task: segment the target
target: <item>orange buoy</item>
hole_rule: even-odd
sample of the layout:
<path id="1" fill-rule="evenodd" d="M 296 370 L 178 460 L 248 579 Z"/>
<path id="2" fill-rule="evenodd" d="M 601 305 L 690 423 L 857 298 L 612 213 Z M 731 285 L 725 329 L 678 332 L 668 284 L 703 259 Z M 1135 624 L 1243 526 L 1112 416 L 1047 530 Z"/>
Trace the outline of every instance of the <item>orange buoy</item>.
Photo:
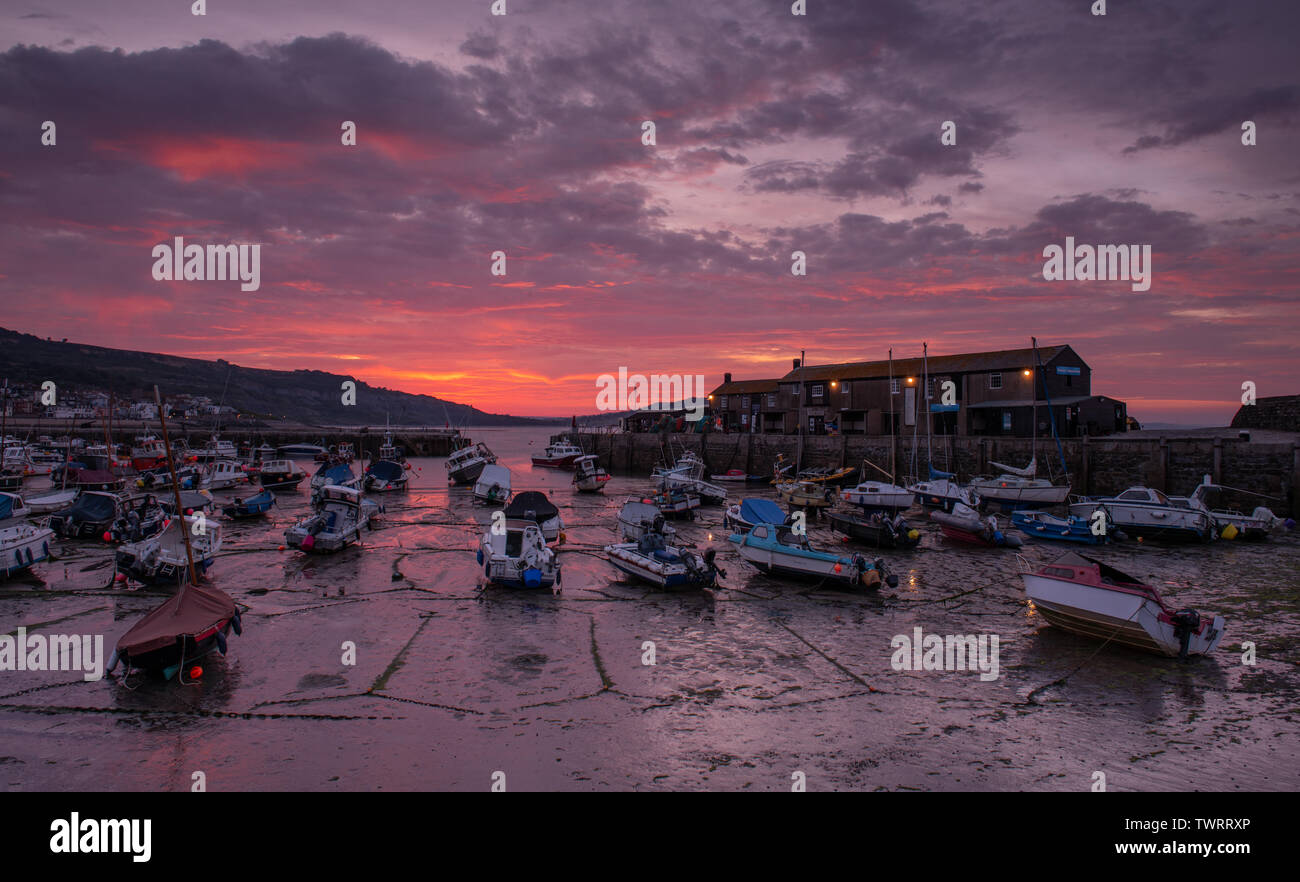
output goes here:
<path id="1" fill-rule="evenodd" d="M 834 565 L 834 572 L 838 573 L 842 571 L 842 565 L 838 563 Z"/>
<path id="2" fill-rule="evenodd" d="M 283 551 L 285 550 L 285 546 L 283 545 L 279 545 L 278 548 L 279 551 Z"/>

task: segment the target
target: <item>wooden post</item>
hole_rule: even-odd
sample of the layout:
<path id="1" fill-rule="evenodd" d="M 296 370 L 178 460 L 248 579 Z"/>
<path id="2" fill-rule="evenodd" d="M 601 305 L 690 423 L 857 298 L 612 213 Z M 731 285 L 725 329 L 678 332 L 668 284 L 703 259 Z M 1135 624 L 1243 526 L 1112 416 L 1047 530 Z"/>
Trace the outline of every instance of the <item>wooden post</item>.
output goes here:
<path id="1" fill-rule="evenodd" d="M 1162 436 L 1159 441 L 1159 449 L 1158 460 L 1160 469 L 1158 485 L 1161 491 L 1168 494 L 1169 490 L 1168 487 L 1170 460 L 1170 451 L 1168 439 Z"/>
<path id="2" fill-rule="evenodd" d="M 1221 483 L 1222 479 L 1223 438 L 1215 438 L 1213 441 L 1213 452 L 1212 479 L 1213 483 L 1217 484 Z"/>
<path id="3" fill-rule="evenodd" d="M 1300 443 L 1292 442 L 1292 474 L 1291 485 L 1289 493 L 1291 504 L 1290 516 L 1295 519 L 1300 520 Z"/>
<path id="4" fill-rule="evenodd" d="M 1089 435 L 1084 434 L 1080 443 L 1080 467 L 1082 487 L 1082 495 L 1091 495 L 1091 481 Z"/>

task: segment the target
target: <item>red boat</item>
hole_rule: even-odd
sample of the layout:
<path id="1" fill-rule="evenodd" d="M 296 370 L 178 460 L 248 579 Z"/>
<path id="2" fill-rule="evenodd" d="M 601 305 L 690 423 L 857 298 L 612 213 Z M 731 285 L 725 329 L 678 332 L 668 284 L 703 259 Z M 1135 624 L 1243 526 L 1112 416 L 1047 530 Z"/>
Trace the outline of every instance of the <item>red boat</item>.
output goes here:
<path id="1" fill-rule="evenodd" d="M 543 456 L 532 456 L 532 465 L 539 467 L 565 469 L 573 468 L 574 461 L 584 453 L 581 449 L 569 442 L 563 441 L 548 445 Z"/>

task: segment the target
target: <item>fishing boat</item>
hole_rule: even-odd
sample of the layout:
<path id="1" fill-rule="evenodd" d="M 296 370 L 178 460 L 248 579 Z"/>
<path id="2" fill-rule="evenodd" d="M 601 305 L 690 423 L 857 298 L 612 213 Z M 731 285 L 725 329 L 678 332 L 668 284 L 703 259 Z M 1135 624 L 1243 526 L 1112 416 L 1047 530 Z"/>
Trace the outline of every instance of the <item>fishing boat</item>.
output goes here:
<path id="1" fill-rule="evenodd" d="M 181 489 L 190 490 L 197 490 L 202 488 L 204 482 L 201 471 L 196 466 L 183 466 L 173 469 L 165 465 L 151 471 L 143 473 L 136 480 L 136 486 L 142 489 L 153 490 L 162 490 L 171 489 L 173 471 Z"/>
<path id="2" fill-rule="evenodd" d="M 897 585 L 897 576 L 886 572 L 884 562 L 878 559 L 873 562 L 858 554 L 844 556 L 813 549 L 809 543 L 806 533 L 797 533 L 790 527 L 783 524 L 756 524 L 746 533 L 732 533 L 728 540 L 736 545 L 740 556 L 763 572 L 807 579 L 818 579 L 852 587 L 861 585 L 870 590 L 879 587 L 883 581 L 892 587 Z"/>
<path id="3" fill-rule="evenodd" d="M 538 467 L 564 469 L 571 468 L 577 458 L 583 455 L 583 450 L 570 442 L 565 440 L 549 444 L 542 455 L 531 457 L 532 465 Z"/>
<path id="4" fill-rule="evenodd" d="M 25 503 L 23 497 L 15 493 L 9 492 L 0 492 L 0 522 L 22 519 L 34 514 L 30 507 Z"/>
<path id="5" fill-rule="evenodd" d="M 574 460 L 574 473 L 573 484 L 579 492 L 598 492 L 603 491 L 605 484 L 612 479 L 607 471 L 599 465 L 599 461 L 597 455 L 581 455 Z"/>
<path id="6" fill-rule="evenodd" d="M 1169 656 L 1209 655 L 1216 649 L 1224 634 L 1225 624 L 1222 616 L 1204 616 L 1192 609 L 1173 610 L 1165 602 L 1156 588 L 1103 563 L 1074 552 L 1069 552 L 1035 572 L 1021 572 L 1028 599 L 1049 624 L 1077 634 Z"/>
<path id="7" fill-rule="evenodd" d="M 175 585 L 189 581 L 186 538 L 181 531 L 188 531 L 189 547 L 196 573 L 200 575 L 210 567 L 221 547 L 221 524 L 195 515 L 169 519 L 161 532 L 156 535 L 139 541 L 126 543 L 117 549 L 114 560 L 116 571 L 125 576 L 126 580 L 148 585 Z"/>
<path id="8" fill-rule="evenodd" d="M 404 463 L 405 459 L 394 442 L 394 437 L 386 421 L 386 429 L 383 442 L 380 446 L 378 455 L 378 459 Z"/>
<path id="9" fill-rule="evenodd" d="M 563 541 L 563 523 L 558 510 L 543 493 L 536 491 L 526 491 L 516 494 L 504 511 L 505 519 L 510 520 L 524 520 L 536 522 L 547 542 Z"/>
<path id="10" fill-rule="evenodd" d="M 534 520 L 511 519 L 508 515 L 503 530 L 497 533 L 495 527 L 489 527 L 482 537 L 476 557 L 489 583 L 509 587 L 536 589 L 558 586 L 561 578 L 561 571 L 554 551 L 549 547 L 541 529 Z"/>
<path id="11" fill-rule="evenodd" d="M 29 510 L 33 515 L 50 513 L 67 507 L 73 503 L 77 496 L 79 491 L 75 489 L 60 490 L 24 499 Z"/>
<path id="12" fill-rule="evenodd" d="M 677 533 L 672 526 L 665 523 L 665 516 L 656 505 L 646 499 L 627 498 L 623 503 L 617 517 L 621 536 L 625 540 L 635 542 L 648 532 L 658 532 L 671 542 Z"/>
<path id="13" fill-rule="evenodd" d="M 168 513 L 152 494 L 137 494 L 119 502 L 118 514 L 107 531 L 112 542 L 132 542 L 141 541 L 158 534 L 163 530 L 168 519 Z"/>
<path id="14" fill-rule="evenodd" d="M 1092 521 L 1072 515 L 1063 518 L 1035 510 L 1012 511 L 1011 521 L 1025 535 L 1036 540 L 1070 542 L 1082 544 L 1097 545 L 1126 538 L 1125 534 L 1108 523 L 1095 533 Z"/>
<path id="15" fill-rule="evenodd" d="M 236 498 L 232 504 L 222 506 L 222 512 L 227 517 L 235 519 L 244 519 L 262 516 L 268 512 L 276 503 L 275 497 L 271 490 L 264 488 L 254 495 L 246 498 Z"/>
<path id="16" fill-rule="evenodd" d="M 497 458 L 483 442 L 469 443 L 451 453 L 446 463 L 449 479 L 454 483 L 460 485 L 471 485 L 476 481 L 486 465 L 497 463 Z"/>
<path id="17" fill-rule="evenodd" d="M 878 548 L 893 549 L 912 549 L 919 545 L 921 534 L 916 528 L 910 526 L 900 513 L 892 517 L 883 511 L 865 512 L 861 513 L 840 511 L 830 511 L 827 516 L 832 530 L 843 533 L 847 536 Z"/>
<path id="18" fill-rule="evenodd" d="M 85 491 L 79 494 L 71 506 L 51 514 L 47 526 L 61 537 L 67 539 L 99 538 L 105 535 L 119 514 L 120 500 L 115 493 L 101 491 Z"/>
<path id="19" fill-rule="evenodd" d="M 27 524 L 0 527 L 0 577 L 7 578 L 31 569 L 36 564 L 49 558 L 49 543 L 54 534 L 52 530 Z"/>
<path id="20" fill-rule="evenodd" d="M 994 462 L 988 463 L 1000 472 L 996 477 L 974 477 L 968 486 L 977 493 L 983 505 L 997 505 L 1008 511 L 1048 507 L 1066 502 L 1071 488 L 1068 484 L 1058 485 L 1049 480 L 1035 477 L 1038 459 L 1033 458 L 1025 468 L 1017 468 Z"/>
<path id="21" fill-rule="evenodd" d="M 777 485 L 777 493 L 779 498 L 793 507 L 805 509 L 817 510 L 829 507 L 835 497 L 834 489 L 815 483 L 806 481 L 795 481 Z"/>
<path id="22" fill-rule="evenodd" d="M 736 532 L 747 532 L 757 523 L 786 524 L 789 520 L 785 512 L 773 501 L 760 498 L 748 498 L 729 507 L 724 515 L 724 527 Z"/>
<path id="23" fill-rule="evenodd" d="M 203 484 L 207 489 L 216 490 L 222 490 L 248 483 L 248 476 L 236 461 L 223 459 L 209 462 L 203 473 Z"/>
<path id="24" fill-rule="evenodd" d="M 206 463 L 221 460 L 238 460 L 238 452 L 235 444 L 228 440 L 224 440 L 214 434 L 207 445 L 194 451 L 193 455 L 197 462 Z"/>
<path id="25" fill-rule="evenodd" d="M 306 552 L 330 553 L 338 551 L 360 540 L 362 528 L 366 526 L 369 518 L 362 505 L 361 493 L 358 488 L 334 484 L 321 487 L 315 512 L 284 532 L 286 544 Z"/>
<path id="26" fill-rule="evenodd" d="M 396 492 L 405 491 L 408 487 L 410 476 L 406 468 L 402 464 L 388 460 L 381 460 L 371 463 L 365 470 L 362 479 L 363 489 L 367 492 Z"/>
<path id="27" fill-rule="evenodd" d="M 764 483 L 770 480 L 768 476 L 760 475 L 751 475 L 740 469 L 730 469 L 722 474 L 716 474 L 710 475 L 710 481 L 717 483 L 742 483 L 749 484 Z"/>
<path id="28" fill-rule="evenodd" d="M 727 490 L 723 487 L 702 480 L 704 465 L 693 453 L 688 453 L 673 466 L 656 468 L 652 474 L 652 478 L 657 488 L 674 492 L 684 492 L 699 499 L 703 504 L 726 504 Z"/>
<path id="29" fill-rule="evenodd" d="M 914 493 L 907 488 L 891 483 L 876 481 L 864 481 L 853 487 L 842 490 L 839 497 L 846 503 L 861 507 L 867 512 L 887 512 L 891 515 L 910 508 L 914 500 Z"/>
<path id="30" fill-rule="evenodd" d="M 496 464 L 485 465 L 475 483 L 473 490 L 474 496 L 481 501 L 491 504 L 504 504 L 508 502 L 511 494 L 511 473 L 509 468 Z"/>
<path id="31" fill-rule="evenodd" d="M 175 676 L 184 683 L 188 667 L 215 651 L 225 655 L 228 649 L 228 636 L 232 628 L 237 636 L 242 633 L 240 613 L 233 600 L 221 590 L 207 585 L 185 585 L 129 629 L 118 642 L 107 667 L 110 673 L 121 663 L 125 664 L 125 678 L 134 670 L 159 673 L 167 680 Z"/>
<path id="32" fill-rule="evenodd" d="M 961 503 L 956 503 L 951 512 L 931 511 L 930 518 L 940 525 L 942 531 L 947 538 L 960 542 L 984 546 L 1017 548 L 1022 546 L 1022 541 L 1018 536 L 1005 534 L 1001 530 L 995 516 L 990 515 L 985 518 L 973 508 Z"/>
<path id="33" fill-rule="evenodd" d="M 41 448 L 29 448 L 29 457 L 33 475 L 49 475 L 53 469 L 63 463 L 64 457 L 55 451 Z"/>
<path id="34" fill-rule="evenodd" d="M 262 487 L 274 491 L 294 490 L 306 476 L 305 472 L 291 460 L 285 459 L 280 459 L 264 462 L 259 473 L 259 481 Z"/>
<path id="35" fill-rule="evenodd" d="M 137 444 L 131 449 L 131 466 L 138 471 L 142 472 L 154 469 L 166 464 L 165 446 L 162 439 L 151 436 L 145 436 L 137 439 Z"/>
<path id="36" fill-rule="evenodd" d="M 1116 496 L 1083 498 L 1069 504 L 1069 514 L 1090 522 L 1094 512 L 1101 510 L 1115 526 L 1136 537 L 1179 541 L 1210 541 L 1217 538 L 1214 519 L 1204 504 L 1202 497 L 1205 485 L 1200 485 L 1191 496 L 1177 502 L 1154 488 L 1138 486 L 1129 488 Z"/>
<path id="37" fill-rule="evenodd" d="M 661 588 L 688 586 L 695 587 L 712 587 L 720 573 L 725 576 L 716 564 L 716 550 L 710 547 L 702 555 L 690 550 L 672 547 L 666 543 L 663 533 L 649 531 L 633 542 L 608 545 L 604 550 L 611 563 L 620 571 Z"/>

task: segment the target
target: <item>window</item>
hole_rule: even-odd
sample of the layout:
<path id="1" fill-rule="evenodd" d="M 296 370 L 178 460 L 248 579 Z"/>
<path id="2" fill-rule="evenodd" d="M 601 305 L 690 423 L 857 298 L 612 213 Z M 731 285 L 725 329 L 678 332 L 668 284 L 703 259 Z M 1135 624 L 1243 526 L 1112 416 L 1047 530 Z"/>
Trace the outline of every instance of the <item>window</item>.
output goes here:
<path id="1" fill-rule="evenodd" d="M 850 385 L 848 381 L 843 381 L 840 385 L 841 392 L 845 395 L 849 395 L 849 385 Z"/>
<path id="2" fill-rule="evenodd" d="M 1072 387 L 1072 383 L 1073 377 L 1069 375 L 1066 375 L 1065 380 L 1065 385 L 1068 387 Z"/>
<path id="3" fill-rule="evenodd" d="M 748 411 L 750 407 L 750 400 L 751 400 L 749 395 L 744 395 L 742 398 L 742 410 Z"/>
<path id="4" fill-rule="evenodd" d="M 1004 432 L 1010 432 L 1012 429 L 1012 412 L 1009 410 L 1002 410 L 1002 428 Z"/>
<path id="5" fill-rule="evenodd" d="M 1000 389 L 1003 387 L 1002 374 L 1000 373 L 991 373 L 989 376 L 989 389 L 994 390 Z"/>
<path id="6" fill-rule="evenodd" d="M 777 397 L 775 393 L 769 393 L 767 396 L 767 407 L 774 409 L 777 405 Z"/>
<path id="7" fill-rule="evenodd" d="M 901 389 L 901 379 L 890 379 L 890 393 L 894 395 L 899 394 Z"/>
<path id="8" fill-rule="evenodd" d="M 819 400 L 823 398 L 824 394 L 824 386 L 821 384 L 815 384 L 810 387 L 810 395 L 813 400 Z"/>
<path id="9" fill-rule="evenodd" d="M 724 410 L 728 408 L 728 396 L 723 394 L 720 398 L 720 408 Z"/>

